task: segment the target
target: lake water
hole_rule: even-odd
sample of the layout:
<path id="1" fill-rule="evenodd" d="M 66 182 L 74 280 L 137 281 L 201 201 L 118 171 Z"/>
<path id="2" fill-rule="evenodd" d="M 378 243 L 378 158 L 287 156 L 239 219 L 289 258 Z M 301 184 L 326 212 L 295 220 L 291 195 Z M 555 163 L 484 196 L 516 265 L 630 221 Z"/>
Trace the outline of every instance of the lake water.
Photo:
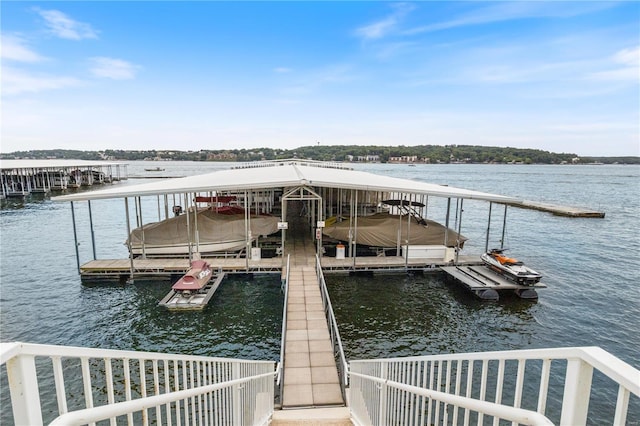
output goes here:
<path id="1" fill-rule="evenodd" d="M 605 219 L 578 219 L 557 217 L 541 212 L 509 208 L 505 242 L 511 256 L 520 258 L 543 275 L 548 288 L 539 291 L 539 302 L 533 303 L 507 296 L 494 303 L 481 302 L 436 274 L 359 277 L 326 275 L 348 359 L 461 352 L 571 346 L 599 346 L 639 369 L 640 357 L 640 166 L 417 165 L 363 164 L 353 168 L 381 174 L 513 196 L 529 200 L 586 207 L 607 212 Z M 34 197 L 21 201 L 2 202 L 0 244 L 0 340 L 26 342 L 276 360 L 279 355 L 282 300 L 278 275 L 248 277 L 227 278 L 205 312 L 170 314 L 156 304 L 170 288 L 170 281 L 137 281 L 132 285 L 82 286 L 76 267 L 70 205 Z M 126 258 L 126 227 L 123 200 L 92 201 L 97 258 Z M 470 239 L 465 246 L 464 254 L 481 254 L 485 244 L 489 204 L 465 200 L 461 232 Z M 129 176 L 183 176 L 229 168 L 229 163 L 162 162 L 163 172 L 145 172 L 146 162 L 131 162 Z M 92 259 L 87 203 L 75 203 L 82 263 Z M 490 247 L 499 246 L 503 210 L 494 205 L 491 224 Z M 429 199 L 428 218 L 443 222 L 445 214 L 444 200 Z M 143 202 L 144 222 L 157 220 L 157 203 L 152 198 Z M 632 405 L 630 418 L 640 419 L 638 405 Z M 117 185 L 143 183 L 143 179 L 130 179 Z M 3 392 L 3 421 L 8 410 Z"/>

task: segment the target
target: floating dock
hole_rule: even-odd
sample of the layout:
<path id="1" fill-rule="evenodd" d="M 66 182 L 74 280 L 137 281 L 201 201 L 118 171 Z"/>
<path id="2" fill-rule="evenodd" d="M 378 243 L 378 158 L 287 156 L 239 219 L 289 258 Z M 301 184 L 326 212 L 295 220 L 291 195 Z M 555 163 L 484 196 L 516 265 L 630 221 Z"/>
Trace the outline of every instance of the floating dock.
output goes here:
<path id="1" fill-rule="evenodd" d="M 452 263 L 440 258 L 413 258 L 407 259 L 401 256 L 371 257 L 363 257 L 338 259 L 326 256 L 321 258 L 322 268 L 324 272 L 343 272 L 347 273 L 356 272 L 400 272 L 411 271 L 436 272 L 441 266 L 450 266 Z M 280 257 L 255 259 L 211 257 L 203 256 L 202 259 L 207 261 L 214 270 L 230 273 L 253 273 L 264 272 L 281 273 L 284 260 Z M 90 261 L 80 266 L 80 272 L 82 281 L 100 280 L 127 279 L 131 277 L 132 263 L 130 259 L 99 259 Z M 169 277 L 173 275 L 183 274 L 189 269 L 190 261 L 186 258 L 137 258 L 132 260 L 134 277 Z M 464 265 L 475 265 L 482 263 L 477 256 L 464 256 L 460 255 L 457 264 Z"/>
<path id="2" fill-rule="evenodd" d="M 225 276 L 225 273 L 220 273 L 206 284 L 201 291 L 186 296 L 172 289 L 159 303 L 160 306 L 163 306 L 170 310 L 182 311 L 185 310 L 201 310 L 205 308 L 217 289 L 218 289 Z"/>
<path id="3" fill-rule="evenodd" d="M 604 218 L 606 213 L 593 210 L 575 207 L 550 204 L 525 200 L 520 203 L 506 203 L 509 205 L 515 207 L 546 212 L 548 212 L 558 216 L 582 218 Z"/>
<path id="4" fill-rule="evenodd" d="M 546 288 L 546 284 L 538 283 L 531 285 L 522 285 L 507 279 L 503 276 L 494 272 L 483 265 L 463 266 L 458 265 L 439 268 L 458 282 L 462 284 L 470 291 L 479 298 L 483 300 L 498 300 L 499 296 L 498 291 L 512 291 L 521 298 L 531 300 L 537 300 L 538 296 L 535 290 L 541 288 Z"/>

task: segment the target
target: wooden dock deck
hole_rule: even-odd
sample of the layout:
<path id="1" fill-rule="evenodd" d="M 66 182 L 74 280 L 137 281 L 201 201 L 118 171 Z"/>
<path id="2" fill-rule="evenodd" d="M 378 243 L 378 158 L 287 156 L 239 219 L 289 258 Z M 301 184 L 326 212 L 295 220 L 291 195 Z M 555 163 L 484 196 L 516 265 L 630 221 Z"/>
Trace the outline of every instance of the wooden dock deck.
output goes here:
<path id="1" fill-rule="evenodd" d="M 605 218 L 605 213 L 589 209 L 545 203 L 525 200 L 521 203 L 515 204 L 508 204 L 511 206 L 526 209 L 536 210 L 551 213 L 558 216 L 582 218 Z"/>
<path id="2" fill-rule="evenodd" d="M 414 258 L 406 260 L 401 256 L 388 256 L 384 257 L 364 257 L 337 259 L 333 257 L 321 257 L 321 263 L 324 272 L 395 272 L 407 270 L 437 271 L 441 267 L 451 264 L 439 258 Z M 233 273 L 280 272 L 283 267 L 283 258 L 262 258 L 258 260 L 248 260 L 244 258 L 229 258 L 203 257 L 215 271 Z M 136 258 L 133 262 L 135 276 L 169 276 L 183 274 L 189 269 L 189 261 L 185 258 L 150 258 L 146 259 Z M 127 259 L 101 259 L 87 262 L 80 267 L 81 278 L 85 280 L 98 279 L 116 279 L 130 276 L 131 270 L 131 261 Z M 298 246 L 290 249 L 292 253 L 301 254 L 292 258 L 292 262 L 298 262 L 300 266 L 313 265 L 315 261 L 315 252 L 312 246 L 306 248 Z M 481 264 L 479 256 L 459 256 L 459 264 L 466 265 Z"/>

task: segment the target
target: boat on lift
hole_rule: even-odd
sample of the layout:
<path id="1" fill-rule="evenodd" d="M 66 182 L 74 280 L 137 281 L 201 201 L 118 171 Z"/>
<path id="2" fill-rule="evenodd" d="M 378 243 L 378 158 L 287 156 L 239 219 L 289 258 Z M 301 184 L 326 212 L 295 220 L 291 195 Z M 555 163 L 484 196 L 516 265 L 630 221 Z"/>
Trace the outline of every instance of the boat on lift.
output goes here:
<path id="1" fill-rule="evenodd" d="M 519 284 L 526 285 L 533 285 L 539 282 L 543 275 L 524 265 L 524 263 L 514 258 L 507 257 L 504 253 L 505 249 L 491 249 L 491 250 L 481 255 L 481 258 L 487 267 L 494 271 Z"/>

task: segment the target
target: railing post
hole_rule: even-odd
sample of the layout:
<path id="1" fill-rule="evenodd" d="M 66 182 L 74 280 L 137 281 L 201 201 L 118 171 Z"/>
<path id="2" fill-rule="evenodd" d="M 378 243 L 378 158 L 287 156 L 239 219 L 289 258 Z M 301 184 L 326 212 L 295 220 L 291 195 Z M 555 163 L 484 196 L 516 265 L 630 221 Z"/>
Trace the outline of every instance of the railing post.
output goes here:
<path id="1" fill-rule="evenodd" d="M 233 385 L 232 397 L 233 401 L 232 402 L 233 417 L 230 421 L 234 424 L 243 424 L 242 412 L 242 388 L 246 385 Z M 232 375 L 231 380 L 235 380 L 241 378 L 240 369 L 239 363 L 234 361 L 232 364 Z"/>
<path id="2" fill-rule="evenodd" d="M 379 405 L 379 411 L 378 424 L 383 425 L 387 423 L 387 387 L 386 383 L 387 377 L 387 362 L 381 361 L 381 367 L 380 378 L 385 380 L 385 384 L 381 384 L 380 390 Z"/>
<path id="3" fill-rule="evenodd" d="M 35 363 L 35 357 L 27 355 L 19 355 L 11 359 L 6 362 L 11 399 L 15 425 L 26 425 L 31 426 L 43 424 L 42 418 L 38 384 Z"/>
<path id="4" fill-rule="evenodd" d="M 567 368 L 565 382 L 560 424 L 573 426 L 586 425 L 591 387 L 593 368 L 592 366 L 580 359 L 569 359 L 567 363 Z"/>

